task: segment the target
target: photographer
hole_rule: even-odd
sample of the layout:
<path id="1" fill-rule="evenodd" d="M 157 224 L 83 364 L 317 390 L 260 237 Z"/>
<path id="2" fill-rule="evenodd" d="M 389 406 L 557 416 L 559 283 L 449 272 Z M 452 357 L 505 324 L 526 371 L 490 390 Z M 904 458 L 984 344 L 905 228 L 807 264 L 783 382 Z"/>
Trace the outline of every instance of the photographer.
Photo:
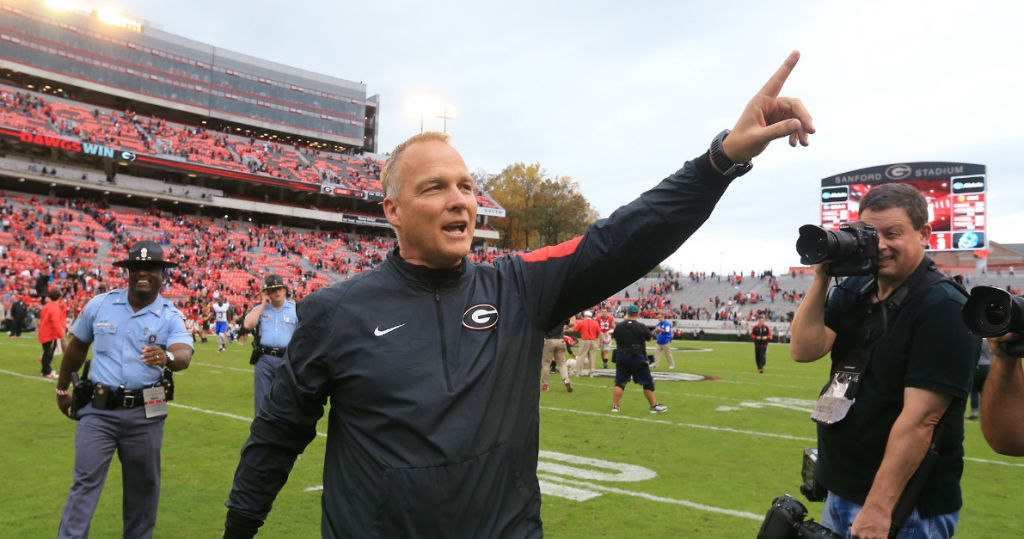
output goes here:
<path id="1" fill-rule="evenodd" d="M 846 278 L 829 291 L 829 261 L 816 265 L 814 279 L 792 322 L 791 356 L 798 362 L 812 362 L 831 352 L 831 374 L 812 416 L 817 421 L 819 458 L 814 479 L 829 491 L 821 524 L 842 534 L 863 538 L 887 537 L 893 522 L 893 511 L 916 471 L 913 510 L 898 536 L 950 537 L 954 533 L 962 504 L 959 483 L 963 465 L 963 416 L 971 378 L 978 356 L 979 340 L 968 332 L 960 313 L 966 294 L 941 274 L 924 254 L 931 232 L 925 198 L 914 188 L 904 184 L 885 184 L 872 188 L 860 202 L 860 219 L 877 233 L 877 274 Z"/>
<path id="2" fill-rule="evenodd" d="M 1021 365 L 1021 357 L 1009 352 L 1003 343 L 1020 339 L 1017 333 L 1009 333 L 1002 337 L 989 339 L 990 348 L 993 354 L 993 361 L 982 393 L 981 414 L 981 427 L 986 440 L 997 453 L 1013 456 L 1024 456 L 1024 372 Z"/>

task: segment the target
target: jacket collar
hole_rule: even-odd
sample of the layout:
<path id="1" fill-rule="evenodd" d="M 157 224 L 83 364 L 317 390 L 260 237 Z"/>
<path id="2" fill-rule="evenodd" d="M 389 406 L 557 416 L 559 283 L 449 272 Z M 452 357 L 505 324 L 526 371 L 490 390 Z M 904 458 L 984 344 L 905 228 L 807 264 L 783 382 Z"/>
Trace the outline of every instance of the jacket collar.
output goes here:
<path id="1" fill-rule="evenodd" d="M 458 266 L 448 269 L 434 269 L 411 263 L 402 258 L 398 246 L 386 256 L 389 264 L 401 278 L 431 290 L 438 290 L 454 287 L 467 272 L 468 264 L 467 257 L 463 258 Z"/>

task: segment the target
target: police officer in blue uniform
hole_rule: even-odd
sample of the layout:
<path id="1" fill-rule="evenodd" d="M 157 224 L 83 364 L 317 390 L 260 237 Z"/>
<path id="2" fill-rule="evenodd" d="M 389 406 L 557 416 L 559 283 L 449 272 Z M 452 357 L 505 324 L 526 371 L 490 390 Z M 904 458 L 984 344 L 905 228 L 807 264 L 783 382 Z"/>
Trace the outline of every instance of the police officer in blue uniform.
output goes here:
<path id="1" fill-rule="evenodd" d="M 73 481 L 62 513 L 59 531 L 60 538 L 87 537 L 92 516 L 96 508 L 113 454 L 117 451 L 123 474 L 123 537 L 151 538 L 155 524 L 160 490 L 160 454 L 166 410 L 166 379 L 164 368 L 179 372 L 188 367 L 193 353 L 191 338 L 184 325 L 182 314 L 171 302 L 160 295 L 165 269 L 178 264 L 165 260 L 162 247 L 151 241 L 140 241 L 131 246 L 126 259 L 113 263 L 128 270 L 128 287 L 101 294 L 89 301 L 71 329 L 70 342 L 64 354 L 56 390 L 58 407 L 64 415 L 72 416 L 69 388 L 72 376 L 83 364 L 90 345 L 94 345 L 92 364 L 87 377 L 93 384 L 91 401 L 73 414 L 79 420 L 76 431 Z"/>
<path id="2" fill-rule="evenodd" d="M 274 274 L 266 276 L 262 292 L 262 302 L 246 315 L 243 324 L 245 330 L 252 330 L 258 326 L 257 336 L 253 343 L 254 379 L 254 398 L 255 412 L 258 413 L 265 396 L 269 392 L 274 373 L 280 364 L 297 323 L 296 307 L 294 302 L 287 299 L 287 290 L 281 276 Z"/>

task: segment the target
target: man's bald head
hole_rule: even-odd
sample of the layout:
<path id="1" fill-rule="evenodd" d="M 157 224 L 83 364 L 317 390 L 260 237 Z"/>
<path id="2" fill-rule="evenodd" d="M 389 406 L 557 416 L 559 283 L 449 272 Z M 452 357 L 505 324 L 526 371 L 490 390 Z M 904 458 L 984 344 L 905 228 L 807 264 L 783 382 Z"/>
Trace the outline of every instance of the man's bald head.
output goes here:
<path id="1" fill-rule="evenodd" d="M 450 145 L 450 138 L 447 134 L 434 131 L 426 131 L 413 136 L 407 139 L 395 147 L 386 163 L 382 169 L 380 178 L 384 192 L 384 197 L 397 198 L 401 183 L 401 179 L 399 175 L 400 161 L 405 150 L 410 146 L 419 142 L 436 141 L 445 143 Z"/>

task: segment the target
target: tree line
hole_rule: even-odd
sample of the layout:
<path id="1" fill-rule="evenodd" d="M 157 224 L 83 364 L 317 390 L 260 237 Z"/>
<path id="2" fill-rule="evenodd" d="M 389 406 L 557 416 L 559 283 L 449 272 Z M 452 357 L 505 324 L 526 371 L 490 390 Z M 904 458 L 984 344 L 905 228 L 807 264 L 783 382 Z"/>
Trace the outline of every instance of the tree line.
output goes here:
<path id="1" fill-rule="evenodd" d="M 473 174 L 475 182 L 506 210 L 506 218 L 489 217 L 488 224 L 500 233 L 499 247 L 521 250 L 537 248 L 562 242 L 582 234 L 586 226 L 598 219 L 599 215 L 579 190 L 579 185 L 569 177 L 552 177 L 538 164 L 514 163 L 495 175 L 480 171 Z"/>

